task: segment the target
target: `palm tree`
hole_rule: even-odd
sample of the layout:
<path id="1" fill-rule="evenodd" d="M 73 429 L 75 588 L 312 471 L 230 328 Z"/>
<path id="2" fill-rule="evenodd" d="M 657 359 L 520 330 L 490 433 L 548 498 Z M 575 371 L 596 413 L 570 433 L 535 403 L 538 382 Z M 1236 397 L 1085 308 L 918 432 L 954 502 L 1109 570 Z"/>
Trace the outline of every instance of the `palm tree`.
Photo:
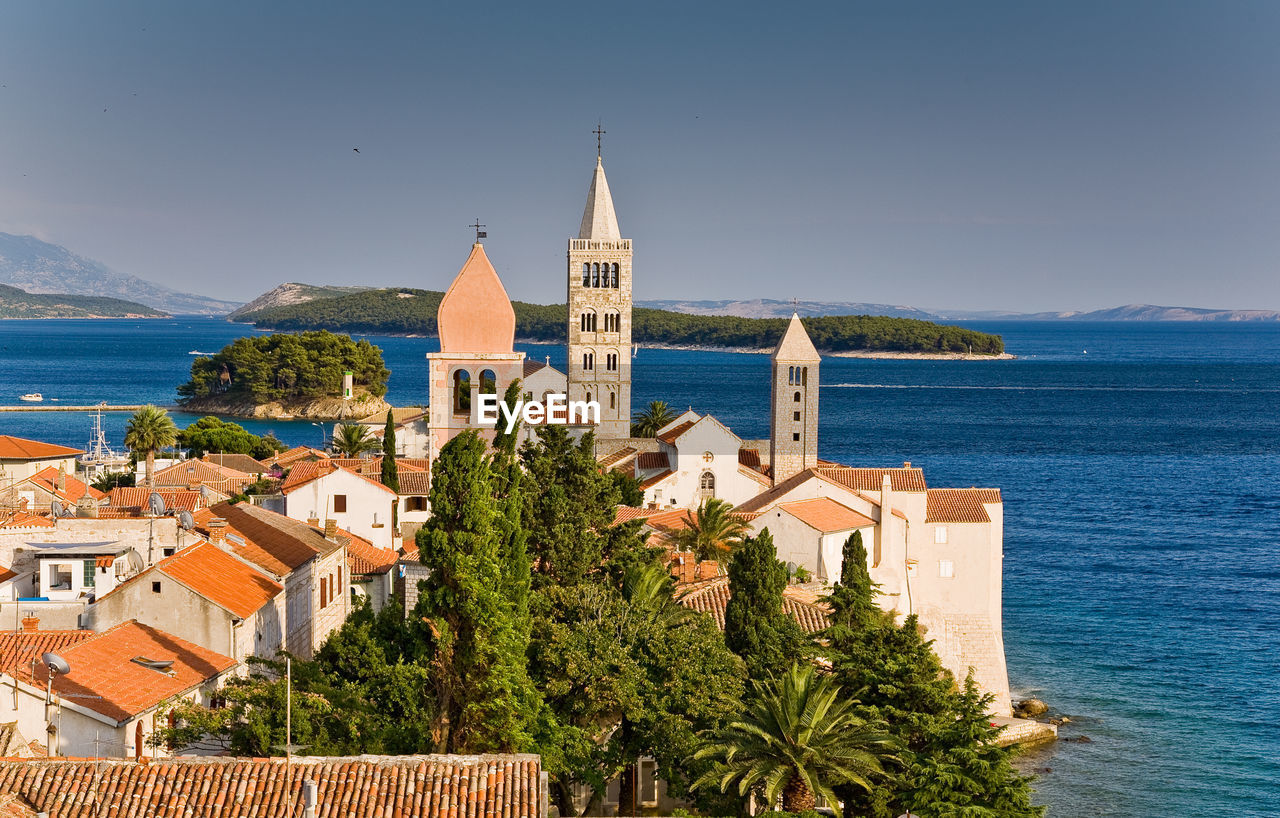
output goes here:
<path id="1" fill-rule="evenodd" d="M 829 804 L 837 803 L 834 786 L 851 785 L 870 790 L 872 779 L 883 773 L 883 761 L 894 759 L 895 744 L 890 736 L 853 714 L 854 700 L 840 697 L 841 689 L 829 676 L 818 674 L 812 665 L 797 663 L 781 677 L 753 683 L 740 719 L 704 736 L 705 743 L 695 754 L 694 759 L 711 759 L 720 763 L 694 783 L 695 788 L 717 785 L 723 793 L 736 783 L 738 795 L 745 796 L 754 788 L 761 788 L 765 804 L 773 805 L 781 793 L 783 811 L 797 813 L 814 808 L 817 794 L 826 798 Z"/>
<path id="2" fill-rule="evenodd" d="M 379 444 L 374 438 L 367 427 L 353 423 L 344 423 L 336 427 L 333 437 L 333 447 L 340 454 L 349 458 L 359 458 L 363 453 L 373 451 L 379 448 Z"/>
<path id="3" fill-rule="evenodd" d="M 624 574 L 622 584 L 622 596 L 627 602 L 633 616 L 662 626 L 667 629 L 683 626 L 693 620 L 697 613 L 674 600 L 674 580 L 661 564 L 654 562 L 636 564 L 628 568 Z"/>
<path id="4" fill-rule="evenodd" d="M 154 487 L 154 464 L 156 451 L 173 446 L 176 442 L 178 432 L 175 423 L 164 409 L 148 404 L 134 413 L 128 421 L 124 438 L 124 445 L 135 453 L 145 453 L 148 487 Z"/>
<path id="5" fill-rule="evenodd" d="M 735 506 L 722 499 L 713 497 L 705 500 L 690 519 L 688 528 L 680 531 L 674 537 L 681 550 L 694 551 L 699 559 L 717 559 L 725 556 L 737 545 L 741 543 L 748 530 L 746 521 L 732 514 Z"/>
<path id="6" fill-rule="evenodd" d="M 633 416 L 631 433 L 633 437 L 655 437 L 658 430 L 672 422 L 678 415 L 663 401 L 659 400 L 649 403 L 647 407 Z"/>

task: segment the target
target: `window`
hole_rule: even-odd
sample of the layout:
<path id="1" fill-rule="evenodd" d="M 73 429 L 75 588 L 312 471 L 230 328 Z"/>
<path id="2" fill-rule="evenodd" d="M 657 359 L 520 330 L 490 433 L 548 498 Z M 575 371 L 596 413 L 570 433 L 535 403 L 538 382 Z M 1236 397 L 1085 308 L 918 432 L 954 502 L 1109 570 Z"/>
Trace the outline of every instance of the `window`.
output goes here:
<path id="1" fill-rule="evenodd" d="M 793 398 L 793 402 L 801 402 L 802 398 L 801 399 L 801 394 L 799 391 L 795 391 Z"/>
<path id="2" fill-rule="evenodd" d="M 412 496 L 407 498 L 406 503 L 406 511 L 415 511 L 424 512 L 428 510 L 427 498 L 424 496 Z"/>
<path id="3" fill-rule="evenodd" d="M 580 317 L 580 330 L 584 332 L 593 332 L 597 331 L 597 315 L 593 312 L 583 312 Z M 606 316 L 606 330 L 608 327 L 608 316 Z"/>
<path id="4" fill-rule="evenodd" d="M 343 586 L 342 576 L 342 568 L 340 565 L 337 569 L 337 585 L 339 589 Z"/>
<path id="5" fill-rule="evenodd" d="M 586 402 L 590 403 L 592 400 L 592 393 L 588 392 L 586 394 Z"/>
<path id="6" fill-rule="evenodd" d="M 71 590 L 72 586 L 72 565 L 53 565 L 50 574 L 51 579 L 50 590 Z"/>
<path id="7" fill-rule="evenodd" d="M 618 370 L 618 355 L 615 353 L 609 353 L 606 357 L 606 370 L 612 372 Z"/>
<path id="8" fill-rule="evenodd" d="M 795 411 L 794 413 L 793 411 L 793 420 L 796 421 L 800 421 L 801 419 L 801 414 L 799 411 Z"/>
<path id="9" fill-rule="evenodd" d="M 588 287 L 590 283 L 591 267 L 590 263 L 583 263 L 583 270 L 582 287 Z"/>
<path id="10" fill-rule="evenodd" d="M 800 368 L 800 384 L 806 386 L 807 386 L 807 367 L 802 367 L 804 368 Z"/>
<path id="11" fill-rule="evenodd" d="M 175 553 L 175 549 L 171 547 L 167 548 L 163 548 L 162 551 L 164 557 L 170 557 Z"/>
<path id="12" fill-rule="evenodd" d="M 324 609 L 327 605 L 328 600 L 327 597 L 327 580 L 322 577 L 319 589 L 320 594 L 319 605 L 319 609 Z"/>
<path id="13" fill-rule="evenodd" d="M 346 495 L 333 495 L 333 511 L 336 513 L 345 513 L 347 510 L 347 499 Z"/>
<path id="14" fill-rule="evenodd" d="M 793 441 L 795 442 L 799 442 L 801 437 L 799 432 L 795 432 L 794 434 L 793 432 Z"/>
<path id="15" fill-rule="evenodd" d="M 619 288 L 619 266 L 617 263 L 613 263 L 611 267 L 611 272 L 610 287 L 615 289 Z"/>
<path id="16" fill-rule="evenodd" d="M 600 264 L 593 264 L 592 287 L 597 288 L 601 287 L 600 268 Z"/>
<path id="17" fill-rule="evenodd" d="M 90 588 L 95 587 L 95 572 L 96 564 L 95 560 L 85 560 L 83 564 L 83 585 Z"/>
<path id="18" fill-rule="evenodd" d="M 946 544 L 948 541 L 948 530 L 946 526 L 938 526 L 935 530 L 935 544 Z"/>
<path id="19" fill-rule="evenodd" d="M 157 581 L 153 581 L 151 584 L 152 592 L 155 593 L 161 593 L 161 582 Z"/>
<path id="20" fill-rule="evenodd" d="M 496 395 L 498 392 L 496 375 L 493 370 L 486 369 L 481 372 L 480 377 L 480 387 L 479 392 L 482 394 L 492 394 Z"/>
<path id="21" fill-rule="evenodd" d="M 616 409 L 616 394 L 611 391 L 610 396 L 610 409 Z"/>
<path id="22" fill-rule="evenodd" d="M 620 314 L 615 312 L 610 312 L 605 314 L 605 332 L 616 332 L 620 331 Z"/>
<path id="23" fill-rule="evenodd" d="M 939 561 L 939 577 L 944 578 L 954 578 L 954 565 L 952 561 L 948 560 Z"/>
<path id="24" fill-rule="evenodd" d="M 709 471 L 705 471 L 701 474 L 699 487 L 700 491 L 706 494 L 713 495 L 715 490 L 715 476 L 713 472 Z"/>
<path id="25" fill-rule="evenodd" d="M 794 385 L 796 381 L 795 378 L 795 367 L 788 367 L 788 385 Z"/>
<path id="26" fill-rule="evenodd" d="M 465 370 L 456 370 L 454 374 L 453 401 L 453 415 L 469 415 L 471 410 L 471 381 L 469 372 Z"/>
<path id="27" fill-rule="evenodd" d="M 594 354 L 589 352 L 583 354 L 583 371 L 594 371 Z"/>

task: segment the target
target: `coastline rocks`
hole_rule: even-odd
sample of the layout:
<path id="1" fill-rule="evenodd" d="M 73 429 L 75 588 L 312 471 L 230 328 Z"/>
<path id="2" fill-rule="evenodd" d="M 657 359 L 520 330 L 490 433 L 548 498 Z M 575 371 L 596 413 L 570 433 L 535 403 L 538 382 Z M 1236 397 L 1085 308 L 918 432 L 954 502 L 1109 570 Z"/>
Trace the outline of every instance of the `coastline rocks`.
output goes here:
<path id="1" fill-rule="evenodd" d="M 330 421 L 359 419 L 376 414 L 385 414 L 391 407 L 386 401 L 367 393 L 363 393 L 350 400 L 329 396 L 300 401 L 286 402 L 275 401 L 261 404 L 246 400 L 210 396 L 191 400 L 178 407 L 180 411 L 200 414 L 259 419 L 297 419 Z"/>
<path id="2" fill-rule="evenodd" d="M 1021 718 L 1033 718 L 1042 715 L 1048 711 L 1048 705 L 1041 700 L 1032 698 L 1019 701 L 1014 708 L 1014 716 Z"/>

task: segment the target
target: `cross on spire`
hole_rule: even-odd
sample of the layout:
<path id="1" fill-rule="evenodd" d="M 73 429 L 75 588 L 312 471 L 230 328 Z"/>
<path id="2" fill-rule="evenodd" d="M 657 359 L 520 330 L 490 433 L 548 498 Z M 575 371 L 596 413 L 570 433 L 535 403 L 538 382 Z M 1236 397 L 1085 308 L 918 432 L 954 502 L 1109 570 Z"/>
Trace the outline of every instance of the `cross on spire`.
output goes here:
<path id="1" fill-rule="evenodd" d="M 602 127 L 602 122 L 598 120 L 597 127 L 593 132 L 597 137 L 597 146 L 598 160 L 602 155 L 602 137 L 606 132 Z"/>
<path id="2" fill-rule="evenodd" d="M 467 225 L 476 231 L 476 244 L 480 243 L 482 239 L 487 238 L 487 231 L 484 229 L 487 225 L 479 223 L 477 218 L 474 224 Z"/>

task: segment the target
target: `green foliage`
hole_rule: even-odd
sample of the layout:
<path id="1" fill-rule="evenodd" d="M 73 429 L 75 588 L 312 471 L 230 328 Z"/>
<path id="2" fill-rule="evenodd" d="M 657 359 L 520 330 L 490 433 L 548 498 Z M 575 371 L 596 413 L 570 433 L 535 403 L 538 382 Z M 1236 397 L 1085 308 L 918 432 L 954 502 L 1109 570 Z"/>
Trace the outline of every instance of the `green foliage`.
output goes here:
<path id="1" fill-rule="evenodd" d="M 102 475 L 91 483 L 92 487 L 102 492 L 108 492 L 112 489 L 118 487 L 131 487 L 135 486 L 136 476 L 133 472 L 110 472 Z"/>
<path id="2" fill-rule="evenodd" d="M 223 421 L 215 416 L 206 416 L 180 431 L 177 436 L 177 446 L 190 450 L 190 456 L 199 458 L 208 453 L 245 454 L 258 459 L 266 459 L 279 452 L 285 451 L 287 447 L 272 435 L 260 436 L 250 433 L 238 424 Z"/>
<path id="3" fill-rule="evenodd" d="M 168 317 L 167 313 L 135 302 L 109 297 L 66 294 L 43 294 L 29 293 L 12 286 L 0 285 L 0 319 L 69 318 L 94 317 Z"/>
<path id="4" fill-rule="evenodd" d="M 319 331 L 296 334 L 282 333 L 239 338 L 211 357 L 197 357 L 191 365 L 191 380 L 177 388 L 181 402 L 218 395 L 260 403 L 276 400 L 294 400 L 340 395 L 344 371 L 352 371 L 355 385 L 378 397 L 385 394 L 389 370 L 385 367 L 380 350 L 365 340 L 355 341 L 349 336 Z"/>
<path id="5" fill-rule="evenodd" d="M 323 329 L 362 333 L 436 335 L 436 312 L 443 294 L 435 291 L 400 288 L 368 291 L 263 310 L 244 317 L 259 326 L 291 331 Z M 876 350 L 918 352 L 968 352 L 971 346 L 974 354 L 997 354 L 1004 351 L 1001 337 L 964 328 L 911 319 L 864 315 L 805 318 L 805 327 L 819 351 Z M 637 307 L 632 312 L 632 339 L 639 344 L 664 344 L 727 347 L 771 348 L 779 342 L 789 320 L 782 318 L 753 319 L 730 316 L 694 315 Z M 513 301 L 518 337 L 532 341 L 565 342 L 568 322 L 566 305 L 537 305 Z"/>
<path id="6" fill-rule="evenodd" d="M 741 543 L 748 529 L 746 522 L 740 517 L 733 516 L 733 505 L 722 499 L 713 497 L 705 500 L 691 517 L 689 527 L 678 532 L 675 539 L 680 549 L 695 552 L 698 559 L 724 559 Z"/>
<path id="7" fill-rule="evenodd" d="M 631 433 L 632 437 L 649 438 L 655 437 L 658 431 L 676 419 L 678 414 L 668 406 L 666 402 L 658 400 L 650 402 L 647 407 L 634 415 L 632 419 Z"/>
<path id="8" fill-rule="evenodd" d="M 755 538 L 746 538 L 734 552 L 728 568 L 731 597 L 725 609 L 725 639 L 727 646 L 745 661 L 749 678 L 758 679 L 781 675 L 797 659 L 810 655 L 812 646 L 799 625 L 782 610 L 783 592 L 788 580 L 787 569 L 777 558 L 771 535 L 766 528 Z"/>
<path id="9" fill-rule="evenodd" d="M 365 453 L 377 450 L 379 445 L 374 437 L 366 426 L 356 423 L 341 423 L 335 429 L 332 441 L 333 448 L 340 456 L 348 458 L 357 458 Z"/>
<path id="10" fill-rule="evenodd" d="M 146 458 L 148 485 L 154 486 L 154 465 L 155 453 L 162 449 L 174 446 L 177 438 L 177 428 L 167 411 L 149 403 L 134 413 L 127 422 L 123 443 L 135 454 L 144 453 Z"/>
<path id="11" fill-rule="evenodd" d="M 851 637 L 855 631 L 859 632 L 883 621 L 886 616 L 874 602 L 879 588 L 871 579 L 867 566 L 868 557 L 860 531 L 855 531 L 845 542 L 842 549 L 842 563 L 840 580 L 826 600 L 831 609 L 831 629 L 824 636 L 838 640 Z"/>
<path id="12" fill-rule="evenodd" d="M 393 412 L 390 408 L 387 414 L 382 445 L 383 457 L 381 468 L 381 482 L 386 486 L 399 493 L 398 467 L 396 461 L 396 438 Z"/>
<path id="13" fill-rule="evenodd" d="M 765 804 L 774 804 L 781 794 L 783 810 L 793 813 L 814 809 L 815 794 L 836 802 L 833 786 L 844 785 L 869 790 L 883 772 L 882 759 L 892 756 L 896 746 L 887 734 L 854 713 L 854 703 L 829 676 L 817 673 L 811 664 L 795 663 L 780 677 L 752 683 L 741 717 L 709 735 L 693 758 L 715 760 L 719 765 L 696 781 L 697 787 L 718 786 L 722 792 L 735 785 L 739 796 L 745 797 L 754 788 L 760 787 Z"/>
<path id="14" fill-rule="evenodd" d="M 420 597 L 413 616 L 429 623 L 433 633 L 434 669 L 432 680 L 439 706 L 432 732 L 438 752 L 511 752 L 530 748 L 540 704 L 526 671 L 529 623 L 521 620 L 518 596 L 530 582 L 527 567 L 522 578 L 505 563 L 513 557 L 513 532 L 523 538 L 502 512 L 509 507 L 519 485 L 496 485 L 494 464 L 485 455 L 486 444 L 473 432 L 464 432 L 443 447 L 434 465 L 430 499 L 433 516 L 417 534 L 420 559 L 431 572 L 420 584 Z M 500 463 L 497 469 L 509 478 L 511 472 Z"/>

